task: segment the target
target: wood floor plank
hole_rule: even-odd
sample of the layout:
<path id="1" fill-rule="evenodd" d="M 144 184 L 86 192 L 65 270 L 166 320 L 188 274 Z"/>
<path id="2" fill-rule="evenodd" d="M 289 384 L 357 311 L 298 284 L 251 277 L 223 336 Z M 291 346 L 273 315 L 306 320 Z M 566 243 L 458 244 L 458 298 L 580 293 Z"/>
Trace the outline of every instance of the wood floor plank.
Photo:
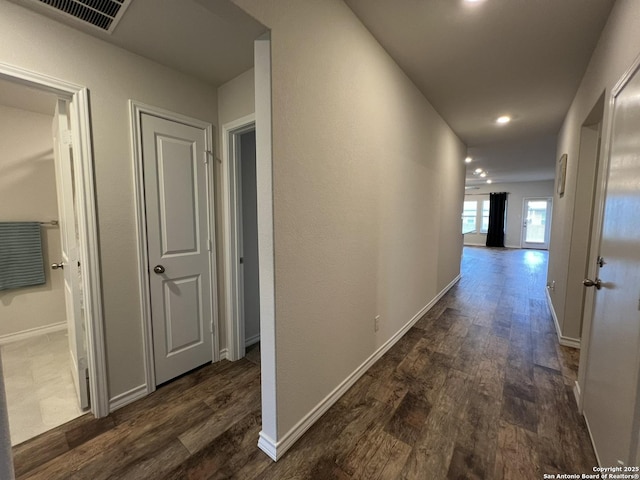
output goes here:
<path id="1" fill-rule="evenodd" d="M 537 480 L 541 478 L 541 474 L 536 447 L 537 447 L 535 434 L 527 430 L 505 422 L 501 422 L 498 436 L 498 445 L 494 475 L 495 480 L 511 480 L 515 479 L 524 480 Z"/>
<path id="2" fill-rule="evenodd" d="M 69 451 L 68 441 L 64 431 L 57 429 L 55 431 L 47 432 L 30 441 L 25 442 L 13 448 L 14 462 L 14 469 L 16 478 L 21 478 L 41 465 L 49 461 L 57 458 Z"/>
<path id="3" fill-rule="evenodd" d="M 255 378 L 242 389 L 232 389 L 224 395 L 210 400 L 205 400 L 206 404 L 211 408 L 212 414 L 203 422 L 198 423 L 178 436 L 179 440 L 191 454 L 198 452 L 227 430 L 247 412 L 259 410 L 260 406 L 259 378 Z"/>
<path id="4" fill-rule="evenodd" d="M 405 443 L 410 445 L 414 444 L 421 435 L 426 423 L 431 407 L 427 400 L 422 396 L 412 392 L 408 392 L 385 427 L 385 431 Z"/>
<path id="5" fill-rule="evenodd" d="M 458 446 L 456 446 L 454 450 L 447 475 L 447 480 L 484 480 L 486 477 L 486 472 L 484 463 L 478 455 L 472 451 L 466 450 Z"/>
<path id="6" fill-rule="evenodd" d="M 427 471 L 434 478 L 445 478 L 453 453 L 460 423 L 463 416 L 472 382 L 467 375 L 456 370 L 450 370 L 448 377 L 436 402 L 431 408 L 422 437 L 417 440 L 409 456 L 401 474 L 402 479 L 422 479 Z"/>
<path id="7" fill-rule="evenodd" d="M 176 439 L 174 439 L 157 451 L 153 451 L 139 457 L 136 462 L 118 469 L 109 476 L 107 480 L 137 480 L 143 478 L 160 478 L 179 466 L 189 458 L 190 454 L 186 448 Z"/>
<path id="8" fill-rule="evenodd" d="M 214 476 L 234 453 L 247 435 L 257 437 L 259 429 L 260 416 L 258 412 L 253 412 L 246 415 L 233 424 L 230 429 L 225 432 L 195 454 L 188 457 L 185 461 L 163 477 L 164 480 L 208 479 Z"/>
<path id="9" fill-rule="evenodd" d="M 476 324 L 472 324 L 469 328 L 464 342 L 458 351 L 451 367 L 466 373 L 473 373 L 477 368 L 477 359 L 485 349 L 487 344 L 490 331 L 489 328 Z"/>
<path id="10" fill-rule="evenodd" d="M 501 416 L 502 420 L 514 425 L 521 427 L 535 433 L 537 430 L 538 420 L 536 406 L 533 402 L 505 393 L 503 397 Z"/>
<path id="11" fill-rule="evenodd" d="M 537 334 L 534 340 L 534 358 L 535 364 L 549 368 L 560 372 L 561 368 L 556 349 L 557 337 L 555 333 Z"/>

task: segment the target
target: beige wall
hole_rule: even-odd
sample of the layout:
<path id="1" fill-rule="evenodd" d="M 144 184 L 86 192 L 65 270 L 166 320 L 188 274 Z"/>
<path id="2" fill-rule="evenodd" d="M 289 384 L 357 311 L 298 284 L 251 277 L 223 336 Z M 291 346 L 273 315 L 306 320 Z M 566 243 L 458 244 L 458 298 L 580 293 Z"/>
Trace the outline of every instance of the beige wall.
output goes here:
<path id="1" fill-rule="evenodd" d="M 573 231 L 573 218 L 576 213 L 576 193 L 578 189 L 578 164 L 581 128 L 601 96 L 605 91 L 605 120 L 608 114 L 608 103 L 612 89 L 640 53 L 640 2 L 633 0 L 620 0 L 615 4 L 588 66 L 587 70 L 565 119 L 558 140 L 557 159 L 564 153 L 568 153 L 568 162 L 565 195 L 554 203 L 554 218 L 552 230 L 549 262 L 548 281 L 556 281 L 556 289 L 550 293 L 562 336 L 579 339 L 581 335 L 581 319 L 579 313 L 581 308 L 582 296 L 571 295 L 569 282 L 579 281 L 580 271 L 573 272 L 575 268 L 584 269 L 584 262 L 574 262 L 571 268 L 569 261 L 573 244 L 583 233 Z"/>
<path id="2" fill-rule="evenodd" d="M 478 189 L 470 190 L 469 194 L 465 195 L 465 200 L 478 200 L 489 199 L 489 193 L 494 192 L 508 192 L 506 229 L 505 236 L 505 247 L 516 248 L 521 248 L 523 217 L 523 199 L 527 197 L 553 197 L 554 181 L 550 181 L 523 182 L 496 184 L 482 186 L 478 186 Z M 466 234 L 464 240 L 465 245 L 486 245 L 486 234 Z M 480 194 L 485 194 L 487 195 L 477 196 Z"/>
<path id="3" fill-rule="evenodd" d="M 97 198 L 100 254 L 101 258 L 109 392 L 112 397 L 144 384 L 142 335 L 139 297 L 133 180 L 129 122 L 128 100 L 132 99 L 217 124 L 217 100 L 216 89 L 204 83 L 45 18 L 9 2 L 0 2 L 0 28 L 2 35 L 0 46 L 0 62 L 8 63 L 83 85 L 90 89 L 92 130 Z"/>
<path id="4" fill-rule="evenodd" d="M 0 221 L 50 221 L 58 218 L 52 131 L 53 116 L 0 105 L 0 206 Z M 0 291 L 0 337 L 59 323 L 66 321 L 62 273 L 45 268 L 46 285 Z M 42 226 L 44 266 L 60 260 L 60 230 L 56 227 Z M 52 101 L 51 112 L 55 108 Z"/>
<path id="5" fill-rule="evenodd" d="M 461 250 L 460 217 L 463 195 L 465 146 L 342 1 L 310 2 L 239 0 L 235 1 L 271 29 L 275 292 L 275 331 L 278 441 L 458 275 Z M 380 330 L 374 333 L 374 316 L 381 315 Z"/>
<path id="6" fill-rule="evenodd" d="M 255 94 L 254 69 L 252 68 L 218 88 L 218 118 L 219 126 L 221 127 L 228 123 L 251 114 L 255 114 Z"/>

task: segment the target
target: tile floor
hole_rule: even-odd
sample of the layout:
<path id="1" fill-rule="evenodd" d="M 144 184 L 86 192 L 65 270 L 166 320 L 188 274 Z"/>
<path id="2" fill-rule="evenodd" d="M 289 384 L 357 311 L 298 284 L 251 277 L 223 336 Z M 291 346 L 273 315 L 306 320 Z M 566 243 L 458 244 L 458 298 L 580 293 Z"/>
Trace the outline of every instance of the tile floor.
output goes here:
<path id="1" fill-rule="evenodd" d="M 79 408 L 71 374 L 66 331 L 60 331 L 0 346 L 2 358 L 4 381 L 7 398 L 12 444 L 16 445 L 79 416 L 83 413 Z"/>

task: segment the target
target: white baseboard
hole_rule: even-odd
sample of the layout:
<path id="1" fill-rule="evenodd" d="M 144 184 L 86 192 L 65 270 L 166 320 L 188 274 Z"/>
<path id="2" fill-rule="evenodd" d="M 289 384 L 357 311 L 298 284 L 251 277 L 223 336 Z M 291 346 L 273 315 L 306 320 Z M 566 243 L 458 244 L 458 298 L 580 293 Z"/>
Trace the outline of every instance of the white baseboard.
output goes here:
<path id="1" fill-rule="evenodd" d="M 258 447 L 272 459 L 272 460 L 277 461 L 278 459 L 277 443 L 271 438 L 263 432 L 261 431 L 259 435 Z M 280 452 L 281 457 L 284 452 Z"/>
<path id="2" fill-rule="evenodd" d="M 475 247 L 486 247 L 486 243 L 464 243 L 464 246 Z M 518 245 L 508 245 L 506 243 L 504 248 L 513 249 L 521 249 L 522 247 Z"/>
<path id="3" fill-rule="evenodd" d="M 573 348 L 580 349 L 581 344 L 580 339 L 570 337 L 562 336 L 560 328 L 558 318 L 555 311 L 549 292 L 549 288 L 546 288 L 545 291 L 548 306 L 552 316 L 554 323 L 559 342 L 561 345 Z"/>
<path id="4" fill-rule="evenodd" d="M 580 413 L 582 413 L 581 393 L 581 389 L 579 384 L 577 380 L 574 384 L 573 391 L 577 406 Z"/>
<path id="5" fill-rule="evenodd" d="M 111 412 L 142 398 L 146 396 L 151 393 L 148 389 L 146 384 L 142 384 L 114 397 L 110 399 L 109 404 L 109 411 Z"/>
<path id="6" fill-rule="evenodd" d="M 257 343 L 260 341 L 260 333 L 257 334 L 251 337 L 245 339 L 245 347 L 248 347 Z"/>
<path id="7" fill-rule="evenodd" d="M 220 360 L 228 360 L 229 358 L 229 352 L 228 348 L 224 348 L 220 350 Z"/>
<path id="8" fill-rule="evenodd" d="M 0 337 L 0 345 L 7 344 L 26 339 L 46 334 L 64 330 L 68 327 L 66 322 L 57 323 L 48 325 L 41 327 L 34 328 L 14 333 L 2 335 Z"/>
<path id="9" fill-rule="evenodd" d="M 259 438 L 258 447 L 275 461 L 282 457 L 286 452 L 329 408 L 335 404 L 345 392 L 380 358 L 422 317 L 460 280 L 461 275 L 459 275 L 451 282 L 408 322 L 357 368 L 293 427 L 277 442 L 262 432 Z"/>

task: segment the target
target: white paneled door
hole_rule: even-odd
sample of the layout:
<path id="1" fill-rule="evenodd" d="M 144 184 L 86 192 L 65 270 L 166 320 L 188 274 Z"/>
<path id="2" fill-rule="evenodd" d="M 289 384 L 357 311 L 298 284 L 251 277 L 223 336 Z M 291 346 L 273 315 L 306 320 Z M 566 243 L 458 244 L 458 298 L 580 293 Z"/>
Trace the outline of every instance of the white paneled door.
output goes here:
<path id="1" fill-rule="evenodd" d="M 79 239 L 75 206 L 74 169 L 73 164 L 71 134 L 69 128 L 68 108 L 66 100 L 57 100 L 52 131 L 53 135 L 56 178 L 56 184 L 61 242 L 61 258 L 51 266 L 54 270 L 62 270 L 63 277 L 71 370 L 80 408 L 85 409 L 90 406 L 87 363 L 86 335 L 84 321 L 84 312 L 82 306 L 81 280 L 79 258 Z"/>
<path id="2" fill-rule="evenodd" d="M 609 165 L 601 236 L 600 240 L 598 266 L 591 270 L 598 278 L 585 279 L 585 285 L 595 288 L 595 302 L 588 351 L 583 408 L 601 466 L 638 466 L 638 379 L 640 362 L 640 224 L 635 214 L 640 211 L 640 135 L 640 75 L 636 70 L 615 96 L 612 119 L 612 132 L 610 138 Z"/>
<path id="3" fill-rule="evenodd" d="M 207 130 L 144 113 L 141 116 L 143 158 L 151 308 L 156 384 L 160 384 L 213 360 L 212 290 L 210 253 L 211 245 L 209 217 L 208 180 L 206 157 Z"/>

